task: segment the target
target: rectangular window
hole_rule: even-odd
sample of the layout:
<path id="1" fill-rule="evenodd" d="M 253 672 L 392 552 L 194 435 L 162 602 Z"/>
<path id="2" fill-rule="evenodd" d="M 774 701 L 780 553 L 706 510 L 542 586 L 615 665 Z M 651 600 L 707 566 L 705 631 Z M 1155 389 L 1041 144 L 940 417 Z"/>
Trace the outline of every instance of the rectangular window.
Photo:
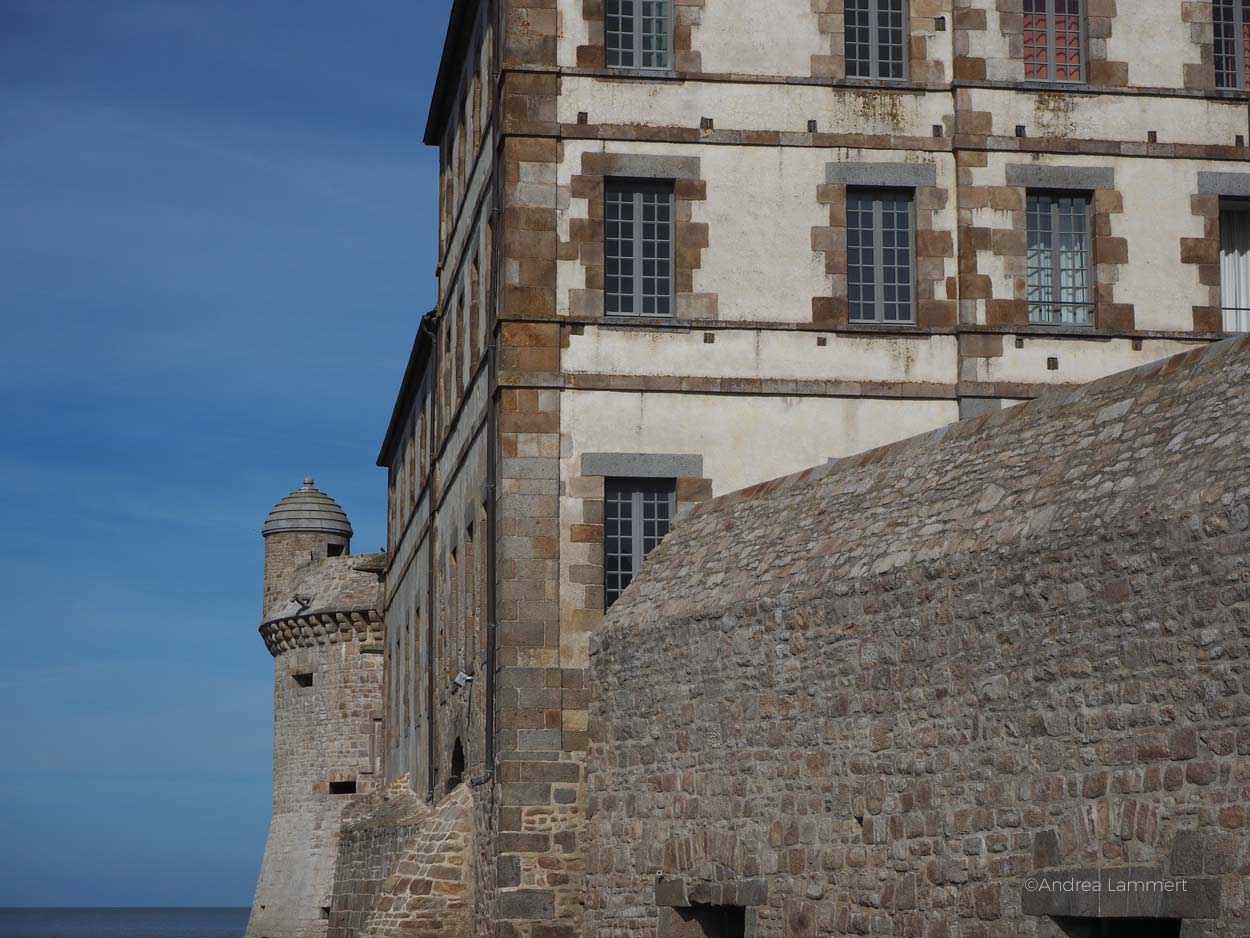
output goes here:
<path id="1" fill-rule="evenodd" d="M 909 42 L 909 25 L 907 0 L 845 0 L 845 47 L 846 73 L 848 78 L 900 80 L 907 78 L 907 54 Z"/>
<path id="2" fill-rule="evenodd" d="M 1090 233 L 1090 200 L 1087 194 L 1045 193 L 1029 193 L 1027 200 L 1028 292 L 1030 322 L 1034 324 L 1092 326 L 1094 321 L 1092 257 Z"/>
<path id="3" fill-rule="evenodd" d="M 847 195 L 847 242 L 849 318 L 853 322 L 911 323 L 914 319 L 913 194 L 905 190 L 871 190 L 849 189 Z"/>
<path id="4" fill-rule="evenodd" d="M 1220 221 L 1221 239 L 1221 285 L 1224 331 L 1234 333 L 1250 332 L 1250 202 L 1226 201 L 1221 207 Z"/>
<path id="5" fill-rule="evenodd" d="M 1217 87 L 1223 89 L 1238 89 L 1250 86 L 1250 77 L 1247 72 L 1250 59 L 1250 4 L 1245 0 L 1214 0 L 1214 58 Z"/>
<path id="6" fill-rule="evenodd" d="M 632 580 L 647 555 L 669 531 L 675 510 L 675 482 L 671 480 L 607 480 L 605 487 L 605 513 L 604 518 L 605 608 L 612 605 Z"/>
<path id="7" fill-rule="evenodd" d="M 665 70 L 671 68 L 670 33 L 670 0 L 607 0 L 605 31 L 607 61 L 608 67 Z"/>
<path id="8" fill-rule="evenodd" d="M 640 182 L 610 182 L 605 188 L 605 311 L 606 315 L 661 317 L 671 317 L 673 306 L 673 191 L 671 183 Z"/>
<path id="9" fill-rule="evenodd" d="M 1083 0 L 1024 0 L 1023 48 L 1026 80 L 1061 82 L 1083 82 L 1084 13 L 1082 6 Z"/>

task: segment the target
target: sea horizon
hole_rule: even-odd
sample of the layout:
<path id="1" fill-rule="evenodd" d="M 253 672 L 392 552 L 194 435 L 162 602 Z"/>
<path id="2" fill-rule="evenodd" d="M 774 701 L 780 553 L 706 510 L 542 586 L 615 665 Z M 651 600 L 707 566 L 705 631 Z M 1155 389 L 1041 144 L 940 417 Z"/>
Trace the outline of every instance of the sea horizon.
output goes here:
<path id="1" fill-rule="evenodd" d="M 0 938 L 242 938 L 246 928 L 250 906 L 0 906 Z"/>

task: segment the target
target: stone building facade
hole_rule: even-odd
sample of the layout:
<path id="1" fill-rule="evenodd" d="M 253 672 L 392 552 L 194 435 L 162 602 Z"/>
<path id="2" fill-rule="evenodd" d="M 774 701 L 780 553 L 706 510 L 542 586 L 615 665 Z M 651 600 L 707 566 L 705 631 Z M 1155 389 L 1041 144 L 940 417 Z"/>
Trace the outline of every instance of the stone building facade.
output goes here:
<path id="1" fill-rule="evenodd" d="M 424 139 L 441 150 L 438 306 L 422 319 L 377 463 L 389 473 L 388 541 L 378 613 L 385 620 L 382 761 L 386 785 L 344 832 L 341 897 L 329 912 L 335 938 L 376 933 L 354 907 L 372 901 L 426 915 L 425 896 L 442 895 L 471 919 L 468 933 L 534 938 L 582 935 L 587 926 L 587 755 L 590 744 L 590 645 L 608 609 L 672 522 L 712 497 L 1206 345 L 1250 324 L 1250 231 L 1242 200 L 1250 197 L 1244 0 L 784 0 L 455 0 Z M 364 844 L 386 826 L 369 812 L 462 833 L 471 863 L 452 877 L 449 863 L 418 875 L 410 859 L 366 870 Z M 406 788 L 429 808 L 422 821 L 391 803 Z M 385 929 L 418 928 L 397 911 Z"/>
<path id="2" fill-rule="evenodd" d="M 813 938 L 818 935 L 997 936 L 1250 936 L 1250 495 L 1250 339 L 1244 337 L 761 485 L 705 503 L 673 530 L 593 642 L 585 935 Z"/>

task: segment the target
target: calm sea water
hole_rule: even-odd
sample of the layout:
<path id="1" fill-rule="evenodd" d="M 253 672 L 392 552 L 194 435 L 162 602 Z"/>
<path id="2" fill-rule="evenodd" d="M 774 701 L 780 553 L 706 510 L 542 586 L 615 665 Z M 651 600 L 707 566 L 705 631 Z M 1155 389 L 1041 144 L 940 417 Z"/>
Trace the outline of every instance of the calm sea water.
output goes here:
<path id="1" fill-rule="evenodd" d="M 247 908 L 21 908 L 0 908 L 0 938 L 243 938 L 249 912 Z"/>

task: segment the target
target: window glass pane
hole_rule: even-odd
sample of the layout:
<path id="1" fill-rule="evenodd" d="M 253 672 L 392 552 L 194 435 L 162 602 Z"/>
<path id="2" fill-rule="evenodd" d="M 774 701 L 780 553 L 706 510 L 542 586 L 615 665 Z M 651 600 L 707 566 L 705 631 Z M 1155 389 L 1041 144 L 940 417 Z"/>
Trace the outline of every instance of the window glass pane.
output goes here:
<path id="1" fill-rule="evenodd" d="M 851 321 L 873 321 L 876 317 L 876 302 L 877 298 L 875 281 L 876 247 L 874 224 L 873 199 L 871 193 L 858 190 L 849 190 L 847 196 L 847 232 L 849 317 Z"/>
<path id="2" fill-rule="evenodd" d="M 905 79 L 909 30 L 905 0 L 845 0 L 845 56 L 847 78 Z"/>
<path id="3" fill-rule="evenodd" d="M 901 79 L 905 77 L 905 66 L 908 29 L 905 21 L 904 0 L 877 0 L 878 50 L 878 77 L 884 79 Z"/>
<path id="4" fill-rule="evenodd" d="M 605 314 L 634 315 L 634 288 L 635 266 L 634 244 L 635 238 L 634 200 L 633 193 L 627 190 L 610 187 L 605 189 L 605 240 L 604 244 L 605 280 Z"/>
<path id="5" fill-rule="evenodd" d="M 642 8 L 640 37 L 641 53 L 641 68 L 667 68 L 669 64 L 668 25 L 668 10 L 669 0 L 638 0 Z"/>
<path id="6" fill-rule="evenodd" d="M 1250 205 L 1235 205 L 1224 208 L 1220 215 L 1221 235 L 1221 286 L 1223 313 L 1223 329 L 1228 332 L 1250 332 Z"/>
<path id="7" fill-rule="evenodd" d="M 643 221 L 641 242 L 642 272 L 641 296 L 642 302 L 642 314 L 646 316 L 670 316 L 670 299 L 672 291 L 671 234 L 671 198 L 667 192 L 643 192 L 641 196 Z"/>
<path id="8" fill-rule="evenodd" d="M 1051 301 L 1054 293 L 1052 257 L 1053 251 L 1051 224 L 1051 200 L 1045 196 L 1029 196 L 1027 204 L 1028 258 L 1028 297 L 1031 322 L 1051 322 Z"/>
<path id="9" fill-rule="evenodd" d="M 636 63 L 634 38 L 636 29 L 635 4 L 640 0 L 607 0 L 605 15 L 605 37 L 608 67 L 635 67 Z"/>
<path id="10" fill-rule="evenodd" d="M 846 0 L 845 9 L 845 46 L 846 72 L 848 77 L 872 78 L 872 41 L 871 34 L 872 0 Z"/>
<path id="11" fill-rule="evenodd" d="M 1089 270 L 1088 203 L 1086 199 L 1078 197 L 1065 197 L 1058 200 L 1059 242 L 1060 302 L 1062 306 L 1062 321 L 1068 324 L 1087 325 L 1092 323 L 1092 312 L 1089 308 L 1090 296 Z"/>
<path id="12" fill-rule="evenodd" d="M 1048 80 L 1050 76 L 1049 38 L 1047 0 L 1024 0 L 1024 15 L 1023 38 L 1025 78 L 1033 80 Z"/>
<path id="13" fill-rule="evenodd" d="M 1240 74 L 1237 65 L 1237 42 L 1243 38 L 1239 26 L 1239 0 L 1214 0 L 1213 10 L 1214 28 L 1214 59 L 1217 87 L 1224 88 L 1234 88 L 1239 87 Z"/>
<path id="14" fill-rule="evenodd" d="M 1081 0 L 1053 0 L 1056 8 L 1053 20 L 1055 70 L 1054 79 L 1060 81 L 1081 81 L 1082 46 L 1081 37 Z"/>
<path id="15" fill-rule="evenodd" d="M 675 482 L 671 480 L 647 480 L 606 480 L 605 488 L 605 606 L 610 606 L 631 582 L 639 564 L 660 542 L 670 529 L 675 501 Z"/>
<path id="16" fill-rule="evenodd" d="M 909 193 L 885 193 L 880 197 L 882 222 L 880 237 L 882 257 L 882 318 L 888 322 L 909 322 L 912 318 L 911 200 Z"/>
<path id="17" fill-rule="evenodd" d="M 1240 30 L 1241 40 L 1240 47 L 1242 66 L 1239 71 L 1240 87 L 1244 88 L 1250 85 L 1250 12 L 1247 8 L 1247 0 L 1239 0 L 1238 13 L 1240 20 Z"/>
<path id="18" fill-rule="evenodd" d="M 605 538 L 604 551 L 606 603 L 610 606 L 633 578 L 633 543 L 634 533 L 632 513 L 632 492 L 621 486 L 608 486 L 605 490 L 604 534 Z"/>
<path id="19" fill-rule="evenodd" d="M 848 293 L 849 317 L 851 321 L 900 323 L 913 321 L 914 299 L 914 278 L 912 193 L 904 190 L 871 190 L 849 189 L 847 197 Z"/>
<path id="20" fill-rule="evenodd" d="M 667 317 L 673 315 L 673 200 L 671 188 L 656 184 L 638 183 L 613 183 L 605 188 L 604 309 L 606 315 L 638 315 L 650 317 Z"/>

